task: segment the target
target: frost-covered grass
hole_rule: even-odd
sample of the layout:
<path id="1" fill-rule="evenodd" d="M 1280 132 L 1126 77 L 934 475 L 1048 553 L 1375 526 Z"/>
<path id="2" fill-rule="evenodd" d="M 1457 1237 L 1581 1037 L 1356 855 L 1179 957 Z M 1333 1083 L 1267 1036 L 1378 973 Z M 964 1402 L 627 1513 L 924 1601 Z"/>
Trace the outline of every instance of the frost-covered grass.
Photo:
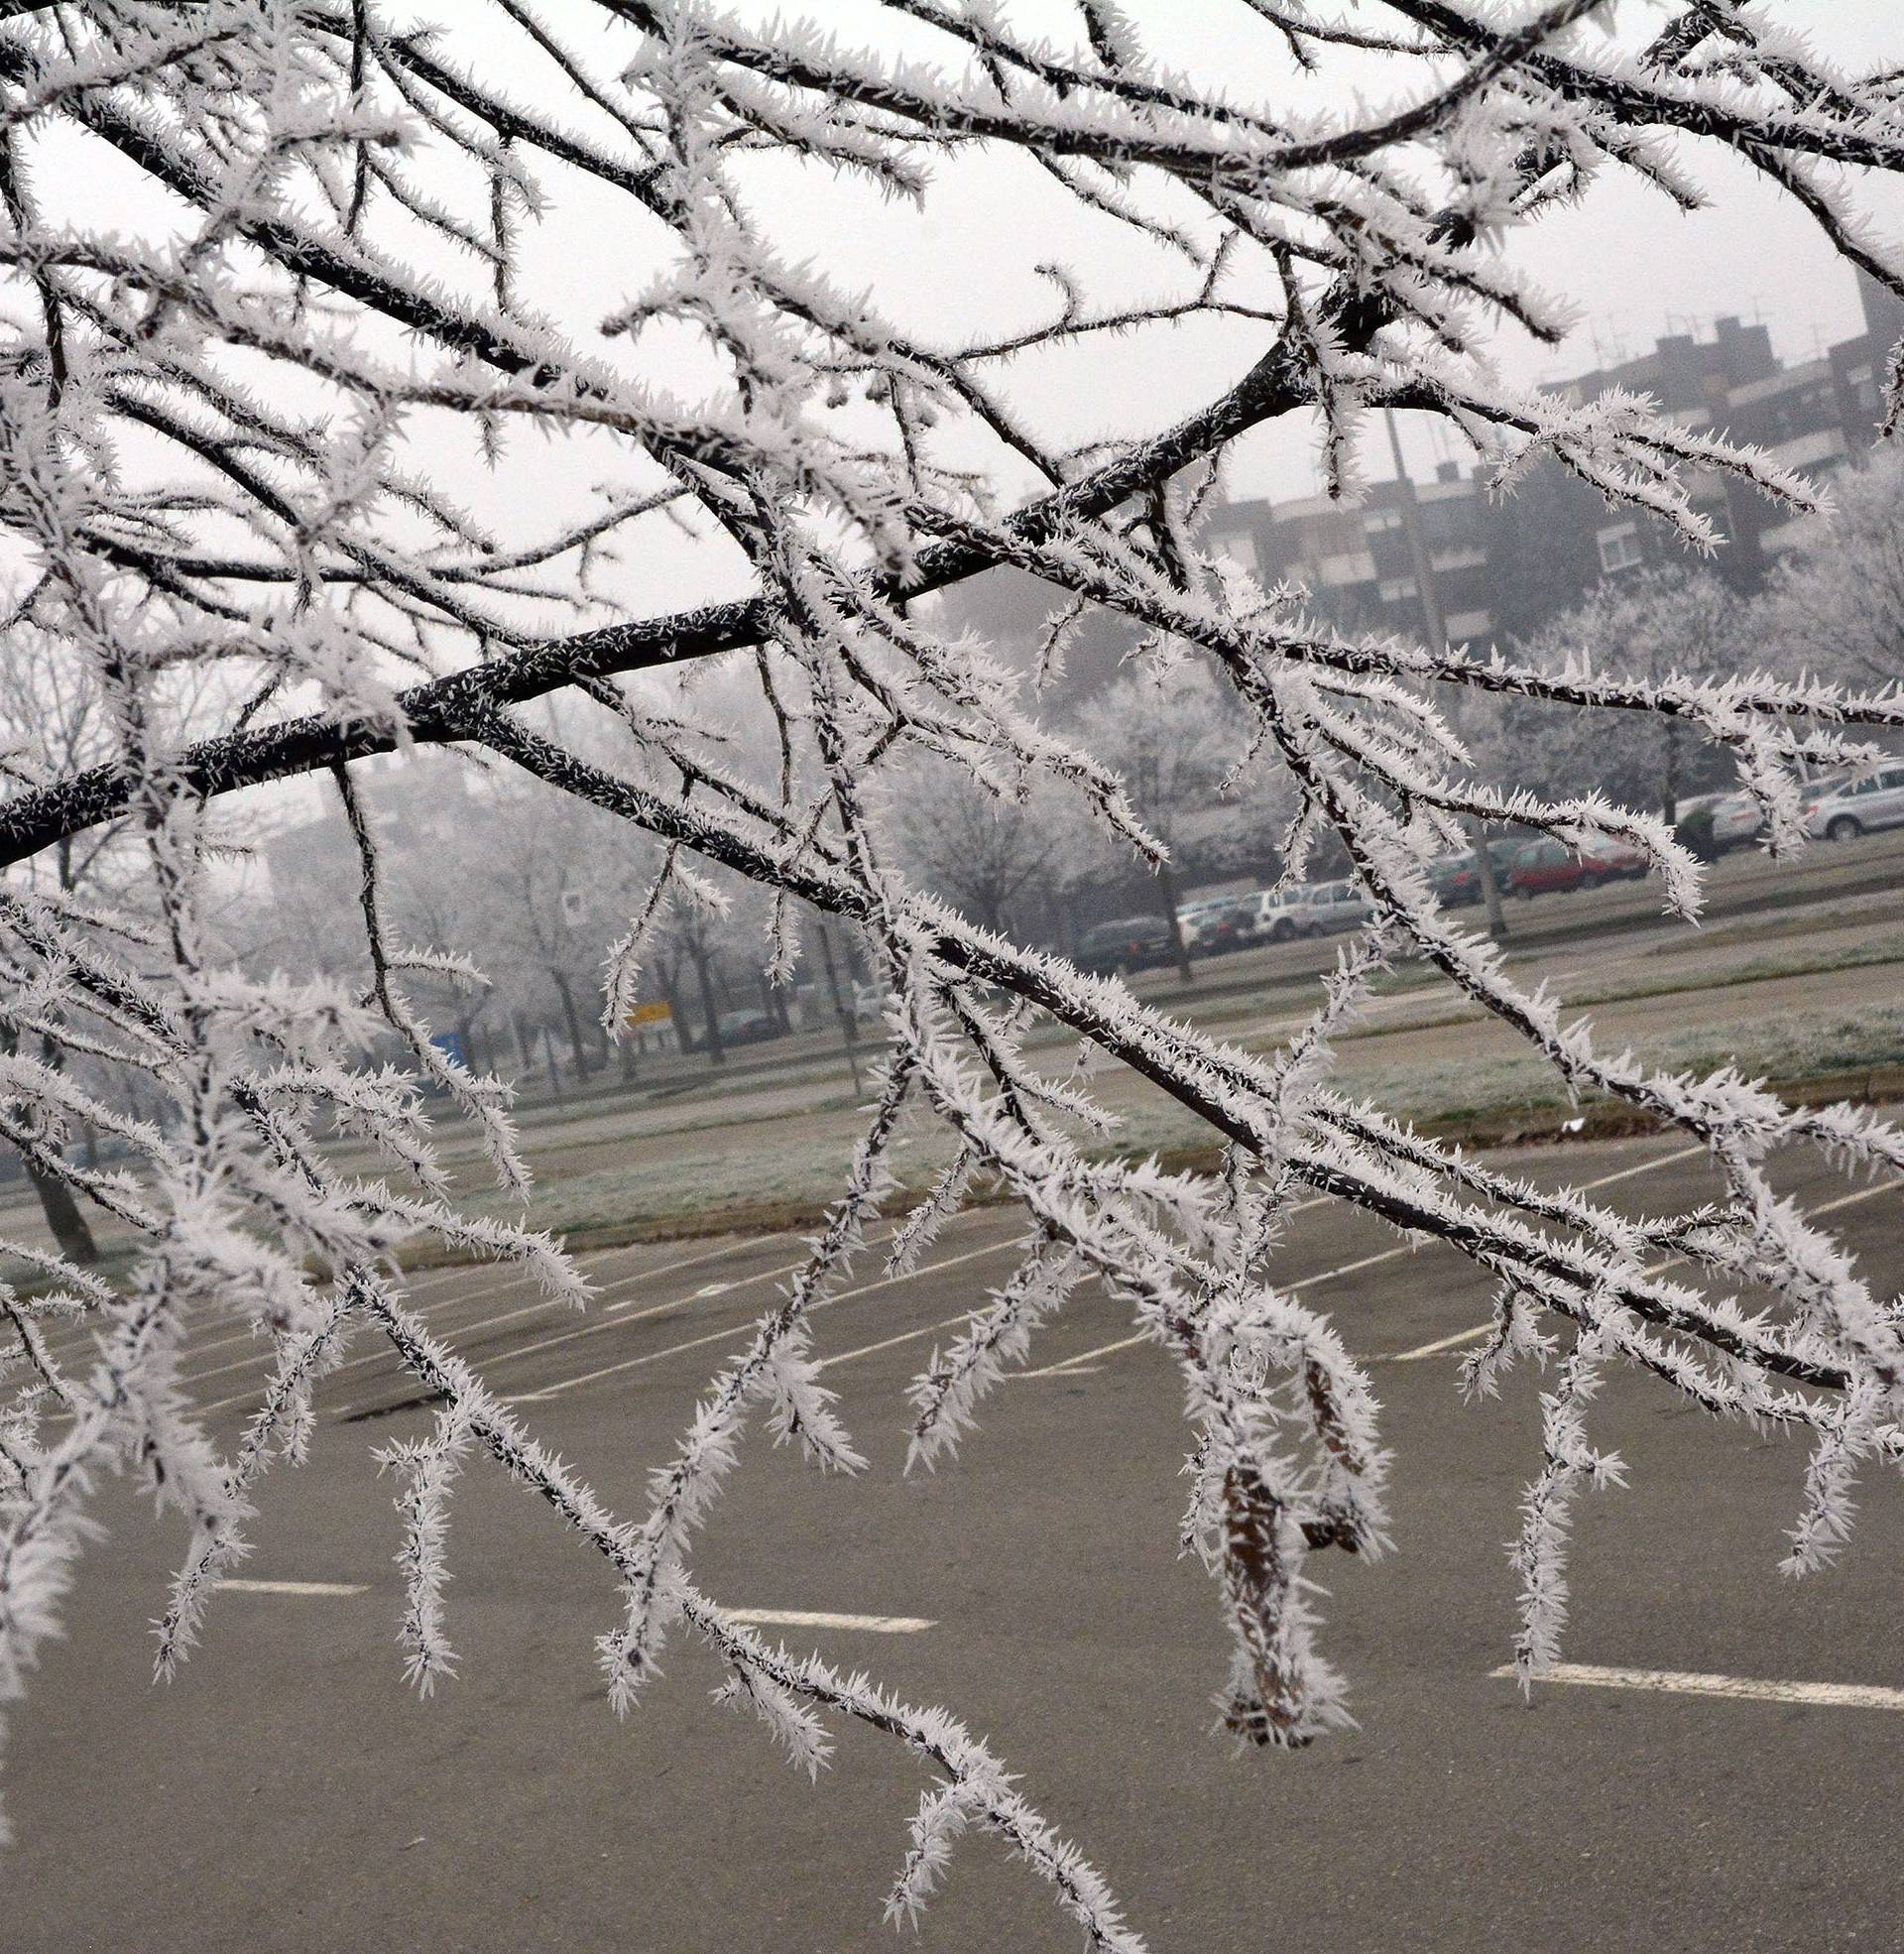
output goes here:
<path id="1" fill-rule="evenodd" d="M 728 1122 L 693 1149 L 644 1146 L 637 1158 L 577 1174 L 551 1173 L 539 1184 L 538 1211 L 556 1231 L 585 1241 L 754 1225 L 798 1225 L 818 1215 L 835 1189 L 853 1149 L 853 1123 L 813 1121 L 778 1133 L 750 1122 Z M 1727 1063 L 1776 1081 L 1813 1081 L 1841 1075 L 1855 1086 L 1858 1074 L 1904 1065 L 1904 1002 L 1861 1012 L 1832 1011 L 1723 1027 L 1704 1027 L 1633 1041 L 1641 1057 L 1668 1068 L 1706 1071 Z M 1417 1124 L 1441 1128 L 1504 1126 L 1574 1110 L 1551 1068 L 1531 1056 L 1464 1056 L 1428 1063 L 1356 1063 L 1352 1039 L 1334 1078 L 1346 1092 L 1374 1097 Z M 1146 1092 L 1126 1098 L 1125 1123 L 1114 1150 L 1120 1154 L 1180 1153 L 1207 1145 L 1207 1134 L 1186 1113 Z M 892 1160 L 907 1185 L 922 1188 L 951 1154 L 943 1133 L 922 1125 L 904 1138 Z M 466 1203 L 474 1211 L 491 1211 L 491 1202 Z"/>

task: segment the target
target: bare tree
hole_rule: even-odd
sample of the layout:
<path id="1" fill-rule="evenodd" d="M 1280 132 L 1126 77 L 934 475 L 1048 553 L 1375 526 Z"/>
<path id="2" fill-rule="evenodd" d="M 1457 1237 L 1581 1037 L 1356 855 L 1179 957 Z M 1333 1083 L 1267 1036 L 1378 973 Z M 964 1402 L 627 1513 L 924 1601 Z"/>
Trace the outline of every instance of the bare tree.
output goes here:
<path id="1" fill-rule="evenodd" d="M 127 821 L 150 907 L 130 916 L 15 874 L 0 891 L 5 1022 L 0 1137 L 140 1238 L 122 1281 L 40 1255 L 52 1297 L 5 1309 L 21 1382 L 0 1429 L 0 1694 L 17 1695 L 74 1572 L 100 1468 L 137 1471 L 192 1531 L 160 1633 L 162 1670 L 184 1656 L 279 1450 L 299 1454 L 315 1390 L 353 1336 L 393 1349 L 439 1407 L 426 1437 L 401 1444 L 409 1670 L 424 1690 L 453 1674 L 442 1563 L 446 1501 L 473 1454 L 535 1489 L 619 1587 L 622 1620 L 597 1646 L 618 1708 L 652 1685 L 669 1633 L 699 1635 L 794 1761 L 818 1769 L 831 1717 L 899 1739 L 929 1776 L 889 1907 L 915 1914 L 973 1825 L 1008 1841 L 1100 1949 L 1141 1945 L 1102 1879 L 954 1717 L 765 1640 L 694 1578 L 693 1549 L 756 1418 L 831 1471 L 862 1465 L 819 1378 L 810 1313 L 860 1250 L 900 1114 L 917 1106 L 955 1136 L 956 1166 L 892 1251 L 911 1257 L 982 1174 L 1023 1208 L 1022 1259 L 915 1382 L 914 1456 L 936 1458 L 968 1430 L 985 1391 L 1081 1282 L 1101 1278 L 1180 1370 L 1197 1467 L 1184 1532 L 1208 1565 L 1229 1649 L 1222 1722 L 1254 1747 L 1305 1745 L 1346 1721 L 1344 1681 L 1318 1649 L 1311 1556 L 1384 1546 L 1387 1458 L 1368 1382 L 1333 1327 L 1276 1282 L 1280 1213 L 1305 1188 L 1458 1248 L 1495 1294 L 1495 1330 L 1466 1367 L 1481 1391 L 1557 1326 L 1568 1339 L 1522 1516 L 1520 1668 L 1537 1674 L 1560 1645 L 1569 1505 L 1607 1465 L 1586 1428 L 1600 1373 L 1626 1363 L 1714 1415 L 1745 1414 L 1815 1447 L 1787 1566 L 1817 1569 L 1844 1539 L 1858 1467 L 1899 1450 L 1904 1330 L 1820 1222 L 1765 1179 L 1774 1149 L 1904 1167 L 1904 1138 L 1867 1112 L 1793 1107 L 1729 1074 L 1688 1080 L 1607 1051 L 1437 909 L 1424 866 L 1472 817 L 1642 847 L 1690 916 L 1699 874 L 1660 820 L 1603 797 L 1509 794 L 1465 766 L 1438 703 L 1454 689 L 1519 697 L 1643 727 L 1664 715 L 1733 755 L 1784 842 L 1798 836 L 1796 769 L 1863 753 L 1904 702 L 1804 679 L 1634 675 L 1341 635 L 1202 551 L 1194 509 L 1227 449 L 1266 421 L 1312 417 L 1336 488 L 1352 488 L 1358 417 L 1385 406 L 1436 417 L 1500 478 L 1542 452 L 1707 544 L 1685 474 L 1726 469 L 1803 511 L 1808 485 L 1622 396 L 1581 405 L 1505 385 L 1487 348 L 1500 321 L 1558 340 L 1566 315 L 1515 269 L 1526 229 L 1623 171 L 1691 202 L 1679 151 L 1719 150 L 1786 192 L 1894 294 L 1904 281 L 1856 220 L 1858 177 L 1904 173 L 1896 70 L 1841 72 L 1762 7 L 1380 0 L 1342 26 L 1300 2 L 1240 4 L 1220 89 L 1168 71 L 1127 11 L 1082 0 L 1070 38 L 1029 39 L 1000 11 L 893 0 L 890 46 L 673 0 L 469 0 L 446 35 L 415 35 L 380 5 L 93 2 L 9 10 L 0 25 L 0 243 L 10 340 L 0 371 L 0 520 L 38 578 L 16 610 L 102 699 L 111 752 L 0 803 L 10 865 Z M 792 966 L 803 909 L 864 929 L 894 991 L 892 1055 L 850 1173 L 800 1272 L 709 1391 L 639 1519 L 617 1519 L 410 1305 L 396 1257 L 418 1237 L 521 1264 L 561 1296 L 586 1287 L 544 1235 L 458 1214 L 418 1114 L 421 1089 L 447 1093 L 527 1198 L 503 1088 L 432 1045 L 411 990 L 460 975 L 459 947 L 407 945 L 352 770 L 370 755 L 457 741 L 630 826 L 661 857 L 608 965 L 607 1016 L 638 994 L 648 937 L 703 861 L 768 891 L 770 971 Z M 1333 835 L 1374 912 L 1304 1034 L 1266 1058 L 1241 1053 L 956 916 L 900 874 L 881 782 L 915 751 L 987 776 L 1030 775 L 1153 861 L 1162 853 L 1111 767 L 1024 713 L 1019 675 L 920 621 L 912 597 L 1003 564 L 1053 591 L 1052 644 L 1081 614 L 1114 613 L 1178 670 L 1215 674 L 1295 796 L 1297 836 Z M 1403 945 L 1519 1035 L 1575 1089 L 1634 1106 L 1709 1146 L 1726 1199 L 1639 1223 L 1592 1197 L 1490 1169 L 1330 1090 L 1323 1058 L 1368 982 Z M 239 789 L 314 773 L 349 823 L 363 947 L 353 982 L 233 972 L 209 938 L 211 810 Z M 1230 1147 L 1217 1177 L 1086 1156 L 1106 1108 L 1029 1064 L 1021 1040 L 1041 1021 L 1143 1074 Z M 1006 329 L 871 280 L 849 244 L 872 196 L 983 230 L 988 280 L 1024 306 Z M 1011 377 L 1024 353 L 1086 393 L 1110 331 L 1173 379 L 1210 374 L 1202 404 L 1167 424 L 1142 386 L 1118 390 L 1102 439 L 1077 451 Z M 227 1455 L 191 1415 L 178 1374 L 185 1323 L 225 1320 L 270 1338 L 276 1368 Z M 763 780 L 694 698 L 626 681 L 725 652 L 760 686 L 781 756 Z M 28 1049 L 38 1039 L 135 1072 L 170 1103 L 167 1129 L 116 1113 Z M 157 707 L 172 672 L 224 671 L 239 702 L 207 737 L 181 740 Z M 774 242 L 787 181 L 828 215 L 838 260 L 811 270 Z M 97 1171 L 45 1137 L 73 1118 L 109 1127 L 137 1165 Z M 317 1143 L 332 1119 L 379 1144 L 388 1175 L 343 1181 Z M 84 1366 L 58 1364 L 35 1327 L 48 1308 L 83 1311 L 96 1331 Z M 979 211 L 948 173 L 982 149 L 1011 192 Z M 621 761 L 603 765 L 573 729 L 594 714 L 619 728 Z M 1060 266 L 1030 187 L 1079 220 Z M 77 156 L 117 192 L 68 200 Z M 1302 121 L 1283 108 L 1292 56 L 1309 70 Z M 563 691 L 559 732 L 524 708 Z M 1371 67 L 1400 106 L 1368 110 Z"/>
<path id="2" fill-rule="evenodd" d="M 1585 663 L 1658 685 L 1673 676 L 1715 682 L 1740 670 L 1747 643 L 1748 609 L 1713 572 L 1670 566 L 1637 570 L 1597 585 L 1579 604 L 1553 620 L 1520 649 L 1520 656 L 1544 671 L 1561 672 Z M 1468 736 L 1495 775 L 1550 796 L 1598 791 L 1658 808 L 1663 821 L 1674 823 L 1682 796 L 1705 782 L 1688 780 L 1689 767 L 1709 777 L 1724 770 L 1724 756 L 1699 741 L 1698 730 L 1673 713 L 1660 714 L 1638 735 L 1632 726 L 1551 707 L 1536 699 L 1500 698 Z"/>
<path id="3" fill-rule="evenodd" d="M 1782 669 L 1815 672 L 1854 684 L 1891 682 L 1904 669 L 1904 459 L 1893 448 L 1882 448 L 1860 467 L 1839 473 L 1833 484 L 1837 505 L 1830 520 L 1800 524 L 1794 548 L 1781 559 L 1763 596 L 1753 606 L 1751 629 L 1755 643 L 1778 656 Z"/>
<path id="4" fill-rule="evenodd" d="M 1039 883 L 1053 836 L 1040 823 L 1031 795 L 1021 799 L 982 783 L 964 771 L 926 761 L 894 787 L 898 828 L 904 859 L 924 887 L 935 890 L 990 932 L 1007 933 L 1013 903 Z"/>
<path id="5" fill-rule="evenodd" d="M 58 640 L 32 630 L 14 630 L 0 664 L 0 763 L 10 777 L 34 785 L 68 777 L 104 757 L 112 748 L 99 689 L 74 680 L 71 661 Z M 24 1165 L 60 1256 L 85 1267 L 95 1264 L 100 1256 L 87 1218 L 67 1181 L 29 1157 Z M 69 895 L 97 877 L 124 831 L 123 816 L 76 835 L 61 836 L 39 865 L 62 895 Z M 43 1035 L 36 1042 L 42 1062 L 63 1068 L 65 1054 L 58 1040 Z M 0 1046 L 11 1054 L 20 1048 L 21 1032 L 15 1024 L 0 1025 Z M 47 1129 L 43 1144 L 57 1147 L 63 1123 Z"/>
<path id="6" fill-rule="evenodd" d="M 1126 673 L 1088 703 L 1079 716 L 1083 745 L 1114 771 L 1145 837 L 1157 907 L 1169 927 L 1179 974 L 1188 982 L 1193 970 L 1179 919 L 1180 894 L 1178 867 L 1190 847 L 1210 842 L 1230 813 L 1220 793 L 1232 768 L 1241 762 L 1250 736 L 1233 697 L 1202 665 L 1172 665 Z M 1085 856 L 1113 854 L 1119 837 L 1107 837 L 1101 822 L 1079 821 L 1071 829 Z"/>

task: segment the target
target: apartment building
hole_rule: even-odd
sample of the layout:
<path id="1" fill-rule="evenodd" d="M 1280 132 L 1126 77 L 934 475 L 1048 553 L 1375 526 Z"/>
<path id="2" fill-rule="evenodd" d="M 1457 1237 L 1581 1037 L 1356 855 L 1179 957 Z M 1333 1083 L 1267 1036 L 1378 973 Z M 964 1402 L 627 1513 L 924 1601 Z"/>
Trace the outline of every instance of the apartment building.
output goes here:
<path id="1" fill-rule="evenodd" d="M 1477 470 L 1449 460 L 1426 482 L 1380 481 L 1353 508 L 1321 496 L 1287 502 L 1238 501 L 1212 518 L 1213 539 L 1267 583 L 1288 577 L 1308 586 L 1317 609 L 1345 628 L 1434 638 L 1438 620 L 1452 643 L 1506 639 L 1532 632 L 1602 580 L 1688 557 L 1671 527 L 1641 511 L 1608 505 L 1599 491 L 1548 457 L 1503 497 L 1490 496 Z M 1889 349 L 1904 333 L 1904 305 L 1860 274 L 1863 331 L 1797 365 L 1778 361 L 1765 326 L 1726 316 L 1704 337 L 1688 332 L 1661 336 L 1647 353 L 1585 373 L 1551 390 L 1573 401 L 1589 401 L 1614 390 L 1650 395 L 1688 431 L 1717 434 L 1764 449 L 1777 464 L 1818 480 L 1854 461 L 1872 442 Z M 1690 478 L 1692 499 L 1724 543 L 1712 566 L 1743 593 L 1758 589 L 1780 554 L 1803 536 L 1803 523 L 1732 475 L 1709 469 Z M 1425 560 L 1432 588 L 1424 592 L 1417 569 Z"/>

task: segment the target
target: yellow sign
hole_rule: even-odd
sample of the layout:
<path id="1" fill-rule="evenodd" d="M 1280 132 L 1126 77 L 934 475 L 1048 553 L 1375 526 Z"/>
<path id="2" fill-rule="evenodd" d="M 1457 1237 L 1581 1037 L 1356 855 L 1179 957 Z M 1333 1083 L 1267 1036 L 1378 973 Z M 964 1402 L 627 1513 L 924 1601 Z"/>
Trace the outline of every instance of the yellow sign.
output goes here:
<path id="1" fill-rule="evenodd" d="M 672 1015 L 671 1005 L 665 1001 L 641 1004 L 625 1016 L 625 1023 L 632 1028 L 670 1024 Z"/>

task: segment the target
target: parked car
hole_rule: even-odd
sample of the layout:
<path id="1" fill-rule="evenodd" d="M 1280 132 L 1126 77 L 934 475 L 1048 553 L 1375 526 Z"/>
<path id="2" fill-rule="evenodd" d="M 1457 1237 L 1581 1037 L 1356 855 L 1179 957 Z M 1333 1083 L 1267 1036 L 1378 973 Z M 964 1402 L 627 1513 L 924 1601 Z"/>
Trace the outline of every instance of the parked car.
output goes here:
<path id="1" fill-rule="evenodd" d="M 733 1047 L 775 1038 L 780 1035 L 780 1026 L 773 1015 L 763 1010 L 743 1009 L 720 1013 L 716 1021 L 721 1041 L 724 1046 Z"/>
<path id="2" fill-rule="evenodd" d="M 1429 874 L 1437 898 L 1444 908 L 1459 908 L 1483 902 L 1484 894 L 1479 867 L 1474 850 L 1463 850 L 1443 856 L 1429 866 Z M 1505 888 L 1518 844 L 1496 839 L 1487 844 L 1497 888 Z"/>
<path id="3" fill-rule="evenodd" d="M 1527 900 L 1538 894 L 1574 891 L 1589 882 L 1589 872 L 1584 863 L 1562 843 L 1549 837 L 1521 844 L 1515 855 L 1508 879 L 1508 889 L 1517 897 Z"/>
<path id="4" fill-rule="evenodd" d="M 1253 898 L 1226 898 L 1201 906 L 1193 933 L 1186 930 L 1185 940 L 1188 947 L 1197 955 L 1217 955 L 1244 948 L 1257 940 L 1256 904 Z"/>
<path id="5" fill-rule="evenodd" d="M 1649 861 L 1642 851 L 1628 843 L 1609 839 L 1597 842 L 1577 852 L 1554 838 L 1543 838 L 1522 845 L 1515 854 L 1507 885 L 1512 894 L 1525 899 L 1541 894 L 1595 888 L 1614 879 L 1639 879 L 1648 873 Z"/>
<path id="6" fill-rule="evenodd" d="M 1844 776 L 1815 784 L 1815 798 L 1807 794 L 1806 832 L 1841 842 L 1868 831 L 1904 824 L 1904 764 L 1891 763 L 1859 778 Z"/>
<path id="7" fill-rule="evenodd" d="M 1093 927 L 1081 937 L 1077 958 L 1078 966 L 1089 974 L 1110 975 L 1143 969 L 1172 961 L 1176 952 L 1170 926 L 1157 916 L 1141 916 L 1116 919 Z"/>
<path id="8" fill-rule="evenodd" d="M 1315 915 L 1311 889 L 1304 887 L 1287 887 L 1278 890 L 1262 892 L 1257 899 L 1255 932 L 1257 940 L 1281 942 L 1320 933 L 1320 924 Z"/>
<path id="9" fill-rule="evenodd" d="M 1763 813 L 1757 801 L 1749 794 L 1737 793 L 1722 796 L 1712 804 L 1708 820 L 1712 850 L 1716 855 L 1748 843 L 1760 832 L 1763 823 Z"/>
<path id="10" fill-rule="evenodd" d="M 1581 849 L 1579 858 L 1586 872 L 1584 886 L 1593 887 L 1618 879 L 1643 879 L 1650 871 L 1650 860 L 1642 850 L 1628 842 L 1607 838 Z"/>
<path id="11" fill-rule="evenodd" d="M 1373 915 L 1373 906 L 1356 882 L 1345 879 L 1308 887 L 1309 912 L 1314 923 L 1313 933 L 1335 932 L 1358 927 Z"/>

